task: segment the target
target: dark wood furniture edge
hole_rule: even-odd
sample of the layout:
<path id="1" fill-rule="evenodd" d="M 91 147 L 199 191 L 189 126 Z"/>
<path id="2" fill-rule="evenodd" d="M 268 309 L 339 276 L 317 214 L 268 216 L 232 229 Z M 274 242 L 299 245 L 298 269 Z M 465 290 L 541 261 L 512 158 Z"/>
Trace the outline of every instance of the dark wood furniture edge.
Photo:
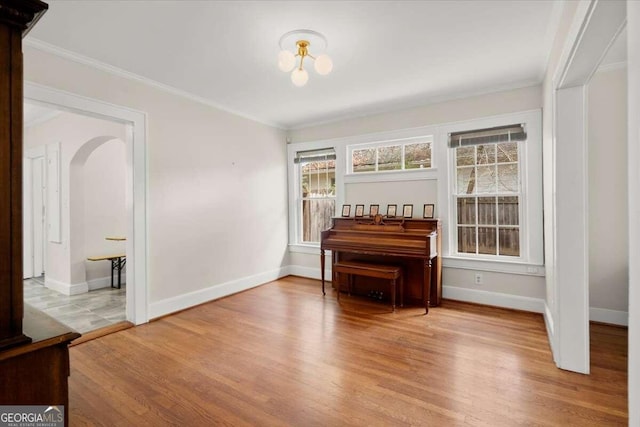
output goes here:
<path id="1" fill-rule="evenodd" d="M 44 348 L 70 342 L 82 335 L 44 313 L 25 304 L 24 328 L 25 332 L 33 341 L 29 344 L 13 347 L 0 352 L 0 361 L 1 361 L 35 351 Z"/>
<path id="2" fill-rule="evenodd" d="M 39 0 L 2 0 L 0 3 L 0 23 L 4 23 L 20 29 L 23 37 L 29 32 L 47 10 L 49 5 Z"/>
<path id="3" fill-rule="evenodd" d="M 23 68 L 22 39 L 49 7 L 40 0 L 0 0 L 0 176 L 3 204 L 0 213 L 0 288 L 0 349 L 10 348 L 29 343 L 31 339 L 23 330 L 24 308 L 23 304 L 22 245 L 23 241 L 22 230 L 23 97 Z"/>
<path id="4" fill-rule="evenodd" d="M 31 338 L 23 333 L 22 334 L 14 336 L 1 340 L 0 341 L 0 351 L 13 347 L 21 345 L 31 343 Z"/>

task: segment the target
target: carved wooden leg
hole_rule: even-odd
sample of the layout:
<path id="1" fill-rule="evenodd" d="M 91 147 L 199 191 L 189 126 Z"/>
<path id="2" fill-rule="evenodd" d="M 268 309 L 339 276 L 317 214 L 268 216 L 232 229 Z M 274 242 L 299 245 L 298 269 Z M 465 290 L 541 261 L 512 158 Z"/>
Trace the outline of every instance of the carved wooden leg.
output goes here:
<path id="1" fill-rule="evenodd" d="M 400 307 L 403 307 L 404 305 L 404 285 L 403 274 L 401 274 L 399 278 L 400 282 Z"/>
<path id="2" fill-rule="evenodd" d="M 395 312 L 396 298 L 396 279 L 392 279 L 391 282 L 391 297 L 392 311 Z"/>
<path id="3" fill-rule="evenodd" d="M 431 281 L 431 270 L 432 264 L 430 259 L 425 261 L 424 282 L 423 295 L 425 307 L 425 314 L 428 314 L 429 308 L 430 291 Z"/>
<path id="4" fill-rule="evenodd" d="M 439 262 L 438 258 L 433 258 L 431 268 L 430 293 L 430 300 L 429 302 L 431 307 L 438 306 L 439 302 L 438 293 L 438 262 Z"/>
<path id="5" fill-rule="evenodd" d="M 321 265 L 321 275 L 322 287 L 322 291 L 323 295 L 326 295 L 325 290 L 325 251 L 321 249 L 321 255 L 320 259 Z"/>
<path id="6" fill-rule="evenodd" d="M 339 260 L 338 255 L 338 253 L 334 251 L 332 251 L 332 261 L 331 259 L 332 265 L 332 283 L 337 283 L 338 279 L 337 280 L 338 274 L 334 271 L 333 267 L 338 261 Z"/>

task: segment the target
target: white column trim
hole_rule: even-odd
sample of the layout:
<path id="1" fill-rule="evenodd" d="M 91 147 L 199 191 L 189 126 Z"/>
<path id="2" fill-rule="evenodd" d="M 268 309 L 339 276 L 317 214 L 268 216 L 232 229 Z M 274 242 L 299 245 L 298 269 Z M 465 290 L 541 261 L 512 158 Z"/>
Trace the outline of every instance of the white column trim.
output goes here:
<path id="1" fill-rule="evenodd" d="M 640 216 L 640 169 L 638 165 L 640 161 L 640 3 L 635 0 L 626 1 L 628 25 L 627 29 L 628 69 L 628 195 L 629 239 L 629 312 L 628 320 L 629 324 L 628 335 L 628 392 L 629 426 L 640 426 L 640 420 L 640 360 L 640 225 L 637 220 Z"/>
<path id="2" fill-rule="evenodd" d="M 561 368 L 583 373 L 589 373 L 589 282 L 588 201 L 587 136 L 586 91 L 585 86 L 580 86 L 556 91 L 556 114 L 557 120 L 555 153 L 557 163 L 555 192 L 556 220 L 556 302 L 558 307 L 557 318 L 558 348 L 559 352 L 558 363 Z"/>
<path id="3" fill-rule="evenodd" d="M 554 353 L 554 359 L 561 368 L 583 373 L 589 373 L 589 295 L 588 272 L 588 192 L 586 87 L 608 49 L 626 23 L 626 6 L 624 2 L 591 0 L 579 3 L 552 81 L 553 99 L 553 137 L 552 148 L 554 159 L 551 174 L 553 173 L 552 206 L 547 206 L 553 225 L 552 236 L 546 236 L 554 247 L 552 257 L 549 261 L 552 270 L 546 276 L 552 294 L 547 296 L 552 308 L 549 312 L 554 330 L 550 339 Z"/>

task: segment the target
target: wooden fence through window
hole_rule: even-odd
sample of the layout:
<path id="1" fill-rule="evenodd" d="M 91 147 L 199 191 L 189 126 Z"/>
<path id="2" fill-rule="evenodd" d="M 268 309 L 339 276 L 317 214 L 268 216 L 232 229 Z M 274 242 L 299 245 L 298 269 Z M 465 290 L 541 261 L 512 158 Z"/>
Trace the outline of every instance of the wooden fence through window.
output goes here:
<path id="1" fill-rule="evenodd" d="M 335 199 L 320 199 L 311 199 L 303 200 L 302 204 L 303 218 L 302 224 L 303 234 L 303 242 L 320 242 L 321 232 L 332 226 L 332 218 L 335 214 Z"/>
<path id="2" fill-rule="evenodd" d="M 472 253 L 514 256 L 520 256 L 519 243 L 519 204 L 517 196 L 475 197 L 459 197 L 457 201 L 458 229 L 458 251 L 464 253 Z M 497 253 L 499 242 L 500 253 Z M 476 233 L 477 235 L 477 249 L 476 246 Z"/>

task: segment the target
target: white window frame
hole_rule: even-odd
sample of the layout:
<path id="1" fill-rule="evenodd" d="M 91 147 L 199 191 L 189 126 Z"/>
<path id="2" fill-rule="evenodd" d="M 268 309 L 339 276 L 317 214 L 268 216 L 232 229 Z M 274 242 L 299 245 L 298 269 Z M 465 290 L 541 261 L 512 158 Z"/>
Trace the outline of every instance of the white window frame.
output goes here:
<path id="1" fill-rule="evenodd" d="M 297 209 L 298 203 L 297 197 L 300 186 L 300 177 L 297 166 L 294 161 L 297 152 L 302 151 L 334 148 L 336 155 L 335 181 L 336 199 L 336 213 L 345 202 L 345 183 L 411 181 L 425 179 L 437 179 L 437 152 L 436 135 L 437 127 L 433 126 L 413 128 L 324 140 L 291 143 L 287 144 L 289 219 L 289 251 L 296 253 L 319 254 L 319 243 L 302 243 L 300 209 Z M 430 136 L 432 140 L 432 155 L 431 168 L 360 173 L 348 173 L 351 157 L 349 147 L 364 144 L 387 144 L 391 141 L 399 141 L 423 139 Z"/>
<path id="2" fill-rule="evenodd" d="M 297 215 L 298 220 L 296 225 L 297 229 L 298 243 L 302 245 L 318 245 L 319 242 L 303 241 L 304 227 L 301 219 L 304 213 L 303 206 L 305 200 L 309 201 L 316 200 L 333 200 L 335 209 L 334 212 L 334 217 L 338 208 L 337 205 L 337 199 L 336 195 L 332 196 L 318 197 L 303 196 L 302 185 L 303 180 L 302 167 L 303 163 L 296 163 L 294 167 L 297 180 L 295 199 Z M 335 154 L 335 148 L 331 147 L 327 147 L 327 149 L 333 149 Z M 335 167 L 334 169 L 334 182 L 335 180 Z M 302 150 L 296 150 L 297 154 Z M 337 159 L 333 162 L 337 164 Z M 311 182 L 309 182 L 310 186 Z"/>
<path id="3" fill-rule="evenodd" d="M 535 110 L 449 124 L 441 127 L 438 137 L 438 144 L 446 154 L 447 174 L 442 174 L 438 182 L 438 201 L 441 207 L 439 212 L 443 221 L 443 243 L 444 267 L 450 267 L 535 275 L 544 275 L 542 213 L 542 155 L 541 110 Z M 524 123 L 528 140 L 519 143 L 519 168 L 520 190 L 519 194 L 520 232 L 520 257 L 492 255 L 457 253 L 457 216 L 455 188 L 456 180 L 455 149 L 448 147 L 448 135 L 451 133 L 509 125 Z"/>
<path id="4" fill-rule="evenodd" d="M 347 146 L 347 172 L 350 175 L 385 174 L 394 173 L 411 173 L 422 172 L 434 169 L 434 134 L 427 134 L 420 136 L 407 138 L 382 140 L 370 143 L 352 144 Z M 395 146 L 402 146 L 401 165 L 401 169 L 354 172 L 353 167 L 353 152 L 359 150 L 386 147 L 392 147 Z M 407 145 L 417 144 L 420 143 L 430 143 L 431 147 L 431 166 L 424 168 L 404 169 L 405 152 L 404 147 Z M 376 149 L 376 168 L 378 163 L 378 152 Z"/>
<path id="5" fill-rule="evenodd" d="M 436 211 L 443 227 L 443 267 L 539 276 L 544 276 L 542 217 L 542 160 L 541 109 L 463 121 L 438 124 L 420 127 L 316 141 L 289 143 L 287 147 L 288 153 L 289 225 L 289 250 L 294 253 L 319 254 L 319 244 L 301 244 L 298 229 L 300 220 L 295 196 L 299 183 L 294 162 L 296 152 L 301 151 L 334 147 L 336 154 L 336 211 L 345 203 L 345 183 L 437 180 L 437 198 Z M 523 212 L 521 216 L 521 257 L 508 260 L 452 255 L 450 250 L 457 241 L 457 235 L 453 236 L 450 229 L 455 228 L 455 219 L 451 221 L 451 209 L 454 173 L 452 150 L 448 148 L 448 133 L 460 131 L 495 127 L 515 123 L 525 123 L 528 135 L 524 154 L 527 160 L 522 162 L 520 170 L 523 196 L 521 200 Z M 425 137 L 433 134 L 432 153 L 432 167 L 428 169 L 403 170 L 375 172 L 348 173 L 351 158 L 349 148 L 357 145 L 382 143 L 404 139 Z M 526 237 L 523 243 L 522 235 Z"/>
<path id="6" fill-rule="evenodd" d="M 496 251 L 499 252 L 500 245 L 499 228 L 517 228 L 519 233 L 518 239 L 521 243 L 522 237 L 521 219 L 523 215 L 523 206 L 522 202 L 525 195 L 522 191 L 522 164 L 526 159 L 524 146 L 526 141 L 514 141 L 517 145 L 517 162 L 501 163 L 499 165 L 510 164 L 516 164 L 518 173 L 518 191 L 507 193 L 499 193 L 496 186 L 496 191 L 488 193 L 460 194 L 457 184 L 457 175 L 459 168 L 457 165 L 456 152 L 459 147 L 449 148 L 452 150 L 453 162 L 452 168 L 453 176 L 452 207 L 455 211 L 452 216 L 452 223 L 456 238 L 455 242 L 457 247 L 457 242 L 459 227 L 475 228 L 476 232 L 476 251 L 478 251 L 479 233 L 479 228 L 491 228 L 495 229 L 496 235 Z M 480 198 L 498 198 L 501 197 L 518 197 L 518 224 L 502 226 L 496 218 L 495 224 L 479 224 L 479 207 L 478 202 Z M 476 212 L 475 216 L 476 220 L 476 224 L 459 224 L 457 214 L 457 201 L 461 198 L 470 198 L 475 199 Z M 519 249 L 520 256 L 509 256 L 497 254 L 477 254 L 456 251 L 456 256 L 470 257 L 475 259 L 480 258 L 488 258 L 509 261 L 513 260 L 523 262 L 521 247 Z M 466 168 L 481 167 L 482 165 L 474 164 L 474 166 L 463 166 Z M 497 146 L 498 143 L 490 143 L 481 145 L 492 145 Z M 489 165 L 497 166 L 498 164 L 494 162 Z"/>
<path id="7" fill-rule="evenodd" d="M 336 209 L 338 209 L 343 199 L 344 153 L 344 149 L 333 144 L 327 141 L 312 142 L 295 144 L 288 144 L 287 148 L 288 152 L 288 176 L 289 212 L 289 247 L 292 252 L 297 252 L 313 254 L 319 254 L 319 243 L 307 242 L 302 242 L 302 224 L 301 217 L 302 213 L 301 204 L 302 197 L 301 190 L 301 182 L 300 165 L 295 163 L 296 153 L 302 151 L 326 149 L 334 149 L 336 154 L 335 167 L 335 187 L 336 195 L 335 197 Z"/>

